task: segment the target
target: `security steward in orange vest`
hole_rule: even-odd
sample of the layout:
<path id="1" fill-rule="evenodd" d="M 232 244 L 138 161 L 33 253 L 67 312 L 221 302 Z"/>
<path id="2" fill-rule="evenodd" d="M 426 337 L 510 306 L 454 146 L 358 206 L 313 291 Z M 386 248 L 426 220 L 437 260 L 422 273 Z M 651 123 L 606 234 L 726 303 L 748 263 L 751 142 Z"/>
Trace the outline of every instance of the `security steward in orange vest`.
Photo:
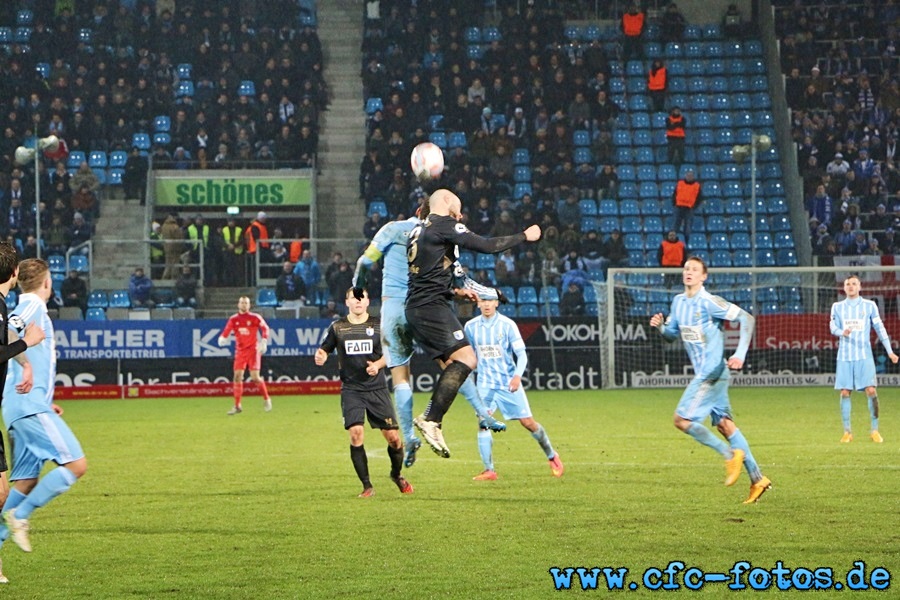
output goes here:
<path id="1" fill-rule="evenodd" d="M 667 71 L 661 60 L 654 60 L 648 75 L 648 90 L 655 112 L 661 112 L 665 110 L 665 103 L 667 84 Z"/>
<path id="2" fill-rule="evenodd" d="M 702 198 L 701 189 L 701 184 L 695 178 L 693 170 L 687 170 L 683 179 L 679 180 L 677 184 L 673 195 L 673 199 L 675 218 L 673 229 L 677 232 L 681 225 L 685 240 L 689 243 L 692 225 L 692 220 L 694 211 L 700 203 Z"/>
<path id="3" fill-rule="evenodd" d="M 684 162 L 685 146 L 685 133 L 686 121 L 680 107 L 676 106 L 672 108 L 666 120 L 666 136 L 668 145 L 667 158 L 667 162 L 679 167 Z"/>
<path id="4" fill-rule="evenodd" d="M 256 285 L 256 262 L 265 263 L 271 262 L 269 236 L 266 224 L 267 216 L 265 212 L 261 211 L 257 213 L 257 218 L 248 226 L 245 236 L 248 260 L 248 269 L 250 285 Z"/>
<path id="5" fill-rule="evenodd" d="M 229 216 L 226 224 L 221 233 L 223 241 L 223 270 L 221 274 L 224 286 L 241 286 L 246 285 L 245 271 L 244 242 L 244 229 L 237 225 L 234 216 Z"/>
<path id="6" fill-rule="evenodd" d="M 627 61 L 631 59 L 642 59 L 643 53 L 641 38 L 644 30 L 645 22 L 645 14 L 640 8 L 636 1 L 623 15 L 621 21 L 621 27 L 623 34 L 622 53 L 623 51 L 623 60 Z"/>
<path id="7" fill-rule="evenodd" d="M 686 248 L 684 242 L 679 239 L 676 230 L 670 230 L 665 238 L 661 243 L 657 253 L 659 265 L 664 268 L 679 268 L 683 267 L 686 261 Z M 678 274 L 666 274 L 665 279 L 667 288 L 677 285 L 680 278 Z"/>

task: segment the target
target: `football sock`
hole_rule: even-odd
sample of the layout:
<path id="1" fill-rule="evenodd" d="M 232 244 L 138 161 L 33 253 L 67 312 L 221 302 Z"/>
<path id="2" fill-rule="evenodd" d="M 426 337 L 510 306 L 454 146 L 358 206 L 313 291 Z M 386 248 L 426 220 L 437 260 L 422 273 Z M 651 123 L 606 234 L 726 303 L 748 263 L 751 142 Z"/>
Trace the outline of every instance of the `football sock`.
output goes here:
<path id="1" fill-rule="evenodd" d="M 753 483 L 758 481 L 763 477 L 749 447 L 747 440 L 739 429 L 735 429 L 734 432 L 728 439 L 732 448 L 742 450 L 745 454 L 743 463 L 750 478 Z"/>
<path id="2" fill-rule="evenodd" d="M 438 381 L 434 392 L 424 414 L 425 420 L 440 423 L 452 404 L 460 388 L 472 370 L 466 364 L 456 361 L 452 361 L 444 369 Z"/>
<path id="3" fill-rule="evenodd" d="M 69 490 L 78 478 L 68 469 L 61 466 L 51 471 L 41 479 L 31 492 L 23 499 L 15 511 L 14 516 L 19 519 L 28 519 L 34 510 L 44 506 L 56 497 Z"/>
<path id="4" fill-rule="evenodd" d="M 480 456 L 486 470 L 494 471 L 494 467 L 492 459 L 492 444 L 493 440 L 491 431 L 480 429 L 477 437 Z"/>
<path id="5" fill-rule="evenodd" d="M 234 401 L 236 407 L 241 407 L 241 401 L 243 390 L 243 381 L 239 382 L 235 382 L 233 387 Z"/>
<path id="6" fill-rule="evenodd" d="M 270 398 L 265 381 L 261 378 L 260 379 L 257 383 L 261 389 L 264 399 L 270 399 Z"/>
<path id="7" fill-rule="evenodd" d="M 478 393 L 473 377 L 470 374 L 458 391 L 461 393 L 474 409 L 479 419 L 484 419 L 489 415 Z"/>
<path id="8" fill-rule="evenodd" d="M 868 404 L 871 417 L 871 427 L 872 431 L 878 431 L 879 409 L 879 404 L 877 395 L 868 397 Z"/>
<path id="9" fill-rule="evenodd" d="M 851 431 L 851 400 L 849 396 L 840 396 L 840 403 L 841 413 L 844 431 L 849 432 Z"/>
<path id="10" fill-rule="evenodd" d="M 404 440 L 408 444 L 413 437 L 415 437 L 412 420 L 413 416 L 413 395 L 410 384 L 407 382 L 394 385 L 394 397 L 401 429 Z"/>
<path id="11" fill-rule="evenodd" d="M 358 477 L 362 483 L 364 489 L 372 487 L 369 477 L 367 458 L 365 450 L 363 445 L 357 446 L 350 445 L 350 450 L 351 458 L 353 465 Z"/>
<path id="12" fill-rule="evenodd" d="M 27 496 L 14 488 L 11 488 L 7 499 L 2 508 L 2 513 L 17 508 Z M 0 528 L 0 547 L 2 547 L 3 542 L 10 536 L 8 528 L 4 526 L 5 527 Z"/>
<path id="13" fill-rule="evenodd" d="M 718 438 L 706 427 L 699 423 L 692 422 L 686 432 L 700 443 L 708 446 L 720 453 L 724 458 L 728 459 L 732 457 L 731 449 L 724 441 Z"/>
<path id="14" fill-rule="evenodd" d="M 402 446 L 399 448 L 394 448 L 388 444 L 387 450 L 391 465 L 390 477 L 395 478 L 400 475 L 403 463 L 404 450 Z"/>
<path id="15" fill-rule="evenodd" d="M 551 460 L 556 454 L 544 429 L 541 425 L 538 425 L 537 431 L 531 433 L 532 437 L 537 441 L 546 455 L 548 460 Z"/>

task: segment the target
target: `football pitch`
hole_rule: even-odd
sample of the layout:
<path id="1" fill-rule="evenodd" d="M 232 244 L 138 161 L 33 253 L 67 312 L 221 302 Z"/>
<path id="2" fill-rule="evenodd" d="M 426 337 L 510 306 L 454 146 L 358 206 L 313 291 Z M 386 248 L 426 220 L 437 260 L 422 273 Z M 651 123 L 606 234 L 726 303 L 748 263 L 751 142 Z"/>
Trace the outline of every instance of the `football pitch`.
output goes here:
<path id="1" fill-rule="evenodd" d="M 533 415 L 542 423 L 567 467 L 562 479 L 554 479 L 539 446 L 517 422 L 495 437 L 494 455 L 499 481 L 472 482 L 482 468 L 476 444 L 476 421 L 467 403 L 460 397 L 445 419 L 444 432 L 453 458 L 441 459 L 423 447 L 417 465 L 405 472 L 416 493 L 403 496 L 390 481 L 386 444 L 378 432 L 365 430 L 375 498 L 357 499 L 361 487 L 352 469 L 337 396 L 274 398 L 274 412 L 263 413 L 258 397 L 244 398 L 244 414 L 226 418 L 230 398 L 65 402 L 65 417 L 85 448 L 90 466 L 84 480 L 31 518 L 32 554 L 25 554 L 8 541 L 0 553 L 10 584 L 0 590 L 7 597 L 43 599 L 208 598 L 546 598 L 608 595 L 603 567 L 624 574 L 625 597 L 654 597 L 655 572 L 678 560 L 685 565 L 673 582 L 681 584 L 687 568 L 727 574 L 741 560 L 752 568 L 833 569 L 833 580 L 843 582 L 856 561 L 864 561 L 866 577 L 877 566 L 900 578 L 900 408 L 893 390 L 881 390 L 883 445 L 870 442 L 865 397 L 854 394 L 854 443 L 842 445 L 837 395 L 832 389 L 739 389 L 731 392 L 737 422 L 774 487 L 755 505 L 742 505 L 750 486 L 745 472 L 735 487 L 723 487 L 724 467 L 718 455 L 674 429 L 670 420 L 681 390 L 530 393 Z M 585 591 L 576 571 L 569 591 L 556 591 L 552 568 L 601 568 L 596 590 Z M 693 596 L 729 597 L 728 583 L 710 581 Z M 816 592 L 815 597 L 856 596 L 846 590 Z M 415 406 L 421 411 L 428 398 L 419 394 Z"/>

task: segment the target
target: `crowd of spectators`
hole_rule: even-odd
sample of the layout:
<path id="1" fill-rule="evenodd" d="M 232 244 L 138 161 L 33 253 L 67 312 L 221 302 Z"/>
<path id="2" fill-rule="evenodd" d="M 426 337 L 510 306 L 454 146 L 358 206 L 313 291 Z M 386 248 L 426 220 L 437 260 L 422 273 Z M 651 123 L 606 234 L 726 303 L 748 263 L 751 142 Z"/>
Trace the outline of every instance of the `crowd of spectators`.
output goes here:
<path id="1" fill-rule="evenodd" d="M 895 155 L 900 126 L 900 91 L 897 50 L 899 9 L 894 3 L 826 4 L 804 2 L 776 2 L 776 33 L 781 40 L 781 63 L 800 173 L 802 177 L 814 253 L 826 261 L 836 255 L 880 255 L 900 252 L 894 240 L 894 230 L 900 228 L 900 200 L 897 196 L 900 173 Z"/>
<path id="2" fill-rule="evenodd" d="M 322 48 L 313 24 L 302 21 L 297 0 L 267 0 L 251 14 L 240 14 L 234 3 L 200 0 L 184 2 L 98 0 L 88 3 L 23 1 L 0 2 L 0 25 L 17 36 L 1 45 L 0 72 L 3 81 L 0 110 L 0 210 L 6 217 L 0 224 L 0 237 L 14 243 L 26 257 L 31 252 L 39 218 L 45 252 L 61 253 L 90 239 L 101 211 L 102 182 L 87 163 L 67 165 L 67 156 L 74 151 L 127 151 L 130 155 L 122 171 L 126 195 L 143 199 L 148 158 L 159 168 L 222 168 L 312 166 L 317 150 L 319 114 L 329 101 L 322 74 Z M 15 165 L 14 150 L 29 139 L 53 134 L 61 141 L 59 151 L 43 155 L 36 178 L 32 164 Z M 136 133 L 147 133 L 154 145 L 143 152 L 134 146 Z M 156 136 L 159 116 L 168 124 L 164 135 Z M 40 180 L 40 198 L 35 197 L 35 179 Z"/>
<path id="3" fill-rule="evenodd" d="M 552 285 L 568 291 L 564 276 L 570 270 L 579 273 L 579 286 L 589 278 L 602 279 L 608 266 L 627 266 L 630 257 L 619 230 L 600 231 L 593 220 L 583 218 L 581 199 L 617 198 L 618 180 L 613 134 L 619 115 L 625 111 L 610 92 L 611 62 L 644 57 L 645 32 L 652 22 L 638 4 L 615 16 L 622 24 L 620 33 L 587 41 L 566 36 L 566 3 L 499 3 L 497 28 L 485 27 L 482 2 L 443 6 L 437 2 L 421 2 L 408 11 L 406 2 L 367 2 L 361 73 L 365 97 L 382 100 L 368 109 L 366 154 L 361 163 L 359 191 L 370 211 L 362 233 L 369 239 L 385 220 L 411 216 L 425 193 L 410 174 L 408 158 L 411 149 L 437 131 L 449 135 L 443 184 L 456 192 L 463 202 L 464 220 L 472 231 L 485 236 L 507 235 L 537 223 L 545 230 L 541 241 L 497 258 L 492 269 L 469 267 L 475 279 L 496 285 Z M 676 4 L 671 3 L 653 23 L 656 41 L 681 41 L 687 23 Z M 588 154 L 577 154 L 574 132 L 589 133 Z M 724 29 L 741 22 L 740 13 L 733 6 L 723 20 Z M 669 163 L 680 164 L 685 153 L 670 141 Z M 528 186 L 517 185 L 516 168 L 528 169 Z M 473 42 L 472 31 L 494 33 Z M 665 92 L 654 100 L 664 106 Z M 669 118 L 679 119 L 680 113 L 674 108 Z"/>

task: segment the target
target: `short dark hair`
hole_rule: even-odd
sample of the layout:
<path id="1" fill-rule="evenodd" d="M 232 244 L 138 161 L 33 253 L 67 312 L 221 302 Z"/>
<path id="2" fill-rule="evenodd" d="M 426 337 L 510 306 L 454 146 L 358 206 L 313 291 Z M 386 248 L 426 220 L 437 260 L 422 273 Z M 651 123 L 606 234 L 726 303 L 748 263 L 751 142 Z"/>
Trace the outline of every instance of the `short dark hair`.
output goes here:
<path id="1" fill-rule="evenodd" d="M 0 283 L 5 283 L 9 281 L 15 272 L 18 265 L 19 260 L 16 248 L 12 245 L 5 241 L 0 243 Z"/>
<path id="2" fill-rule="evenodd" d="M 688 257 L 685 262 L 694 261 L 699 263 L 702 267 L 703 273 L 708 273 L 708 267 L 705 261 L 701 257 L 696 255 L 691 255 L 693 256 Z"/>

